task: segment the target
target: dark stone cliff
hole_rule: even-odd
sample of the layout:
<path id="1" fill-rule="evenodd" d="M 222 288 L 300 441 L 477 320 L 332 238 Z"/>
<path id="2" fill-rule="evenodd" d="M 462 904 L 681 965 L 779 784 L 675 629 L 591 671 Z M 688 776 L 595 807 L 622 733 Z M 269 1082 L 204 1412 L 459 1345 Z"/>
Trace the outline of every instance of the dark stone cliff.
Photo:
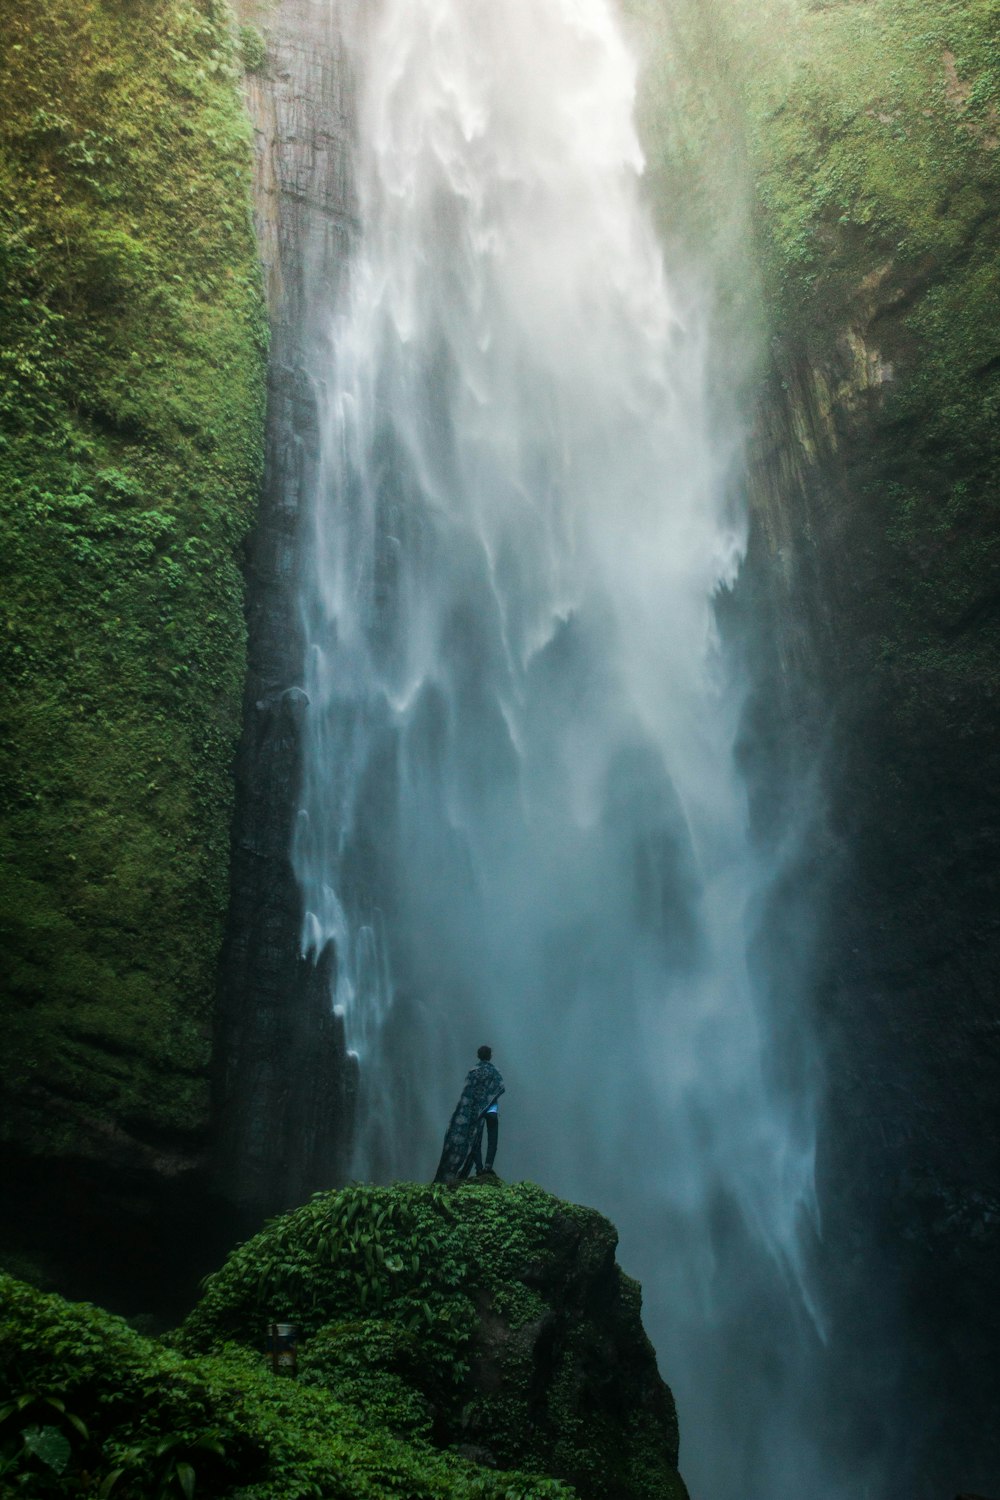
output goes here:
<path id="1" fill-rule="evenodd" d="M 847 0 L 832 6 L 796 0 L 703 0 L 697 4 L 628 0 L 644 56 L 642 118 L 651 193 L 669 246 L 709 269 L 717 299 L 716 382 L 742 381 L 748 418 L 751 529 L 746 567 L 721 617 L 754 682 L 741 743 L 757 838 L 764 844 L 796 824 L 802 851 L 767 920 L 771 946 L 811 944 L 811 976 L 794 997 L 821 1064 L 818 1183 L 823 1229 L 815 1268 L 832 1321 L 827 1394 L 830 1450 L 882 1495 L 931 1497 L 964 1488 L 993 1494 L 1000 1478 L 1000 1325 L 994 1288 L 1000 1257 L 1000 1051 L 998 873 L 1000 866 L 1000 536 L 998 506 L 1000 406 L 1000 109 L 994 12 L 968 0 Z"/>
<path id="2" fill-rule="evenodd" d="M 266 17 L 265 61 L 248 80 L 248 104 L 254 126 L 256 219 L 271 322 L 265 477 L 256 527 L 247 548 L 249 659 L 243 735 L 238 758 L 231 901 L 217 1032 L 216 1066 L 217 1172 L 225 1193 L 250 1219 L 297 1202 L 336 1178 L 349 1144 L 353 1077 L 338 1023 L 330 1012 L 327 964 L 315 966 L 299 957 L 301 906 L 291 862 L 292 835 L 298 806 L 299 730 L 309 703 L 300 685 L 303 649 L 297 603 L 302 498 L 316 482 L 320 437 L 317 398 L 329 330 L 323 324 L 356 227 L 351 174 L 352 77 L 337 6 L 290 0 Z"/>
<path id="3" fill-rule="evenodd" d="M 998 871 L 1000 867 L 1000 533 L 998 522 L 1000 154 L 995 23 L 981 6 L 922 0 L 815 7 L 772 0 L 763 5 L 703 6 L 674 51 L 698 45 L 704 65 L 686 139 L 694 224 L 713 230 L 727 311 L 752 309 L 745 264 L 731 261 L 733 243 L 751 248 L 760 290 L 758 367 L 745 378 L 752 410 L 750 551 L 736 598 L 756 680 L 743 740 L 759 838 L 765 839 L 792 781 L 806 789 L 816 954 L 813 986 L 800 996 L 823 1057 L 819 1184 L 823 1229 L 820 1273 L 833 1319 L 831 1360 L 846 1408 L 844 1444 L 894 1497 L 995 1489 L 1000 1471 L 1000 1325 L 994 1288 L 1000 1257 L 1000 1053 Z M 739 233 L 710 173 L 720 154 L 744 175 Z"/>

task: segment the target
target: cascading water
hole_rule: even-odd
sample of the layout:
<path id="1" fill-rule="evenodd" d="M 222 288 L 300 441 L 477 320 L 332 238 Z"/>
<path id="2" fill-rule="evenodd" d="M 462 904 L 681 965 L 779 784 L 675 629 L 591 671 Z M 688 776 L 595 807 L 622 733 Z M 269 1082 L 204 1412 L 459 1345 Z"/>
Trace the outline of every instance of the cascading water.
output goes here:
<path id="1" fill-rule="evenodd" d="M 767 1025 L 747 961 L 749 925 L 773 872 L 754 852 L 733 748 L 741 703 L 716 639 L 714 597 L 736 574 L 744 534 L 730 485 L 739 442 L 712 417 L 702 319 L 672 294 L 639 189 L 643 162 L 632 120 L 636 69 L 608 0 L 385 0 L 358 25 L 360 242 L 335 306 L 315 309 L 329 323 L 325 365 L 315 372 L 325 426 L 322 465 L 309 519 L 304 791 L 293 855 L 304 898 L 304 952 L 334 951 L 334 995 L 362 1073 L 357 1170 L 362 1176 L 430 1178 L 451 1106 L 480 1041 L 489 1041 L 507 1081 L 498 1168 L 607 1210 L 622 1230 L 624 1264 L 644 1280 L 648 1324 L 679 1400 L 688 1483 L 711 1500 L 774 1500 L 809 1490 L 817 1472 L 783 1405 L 818 1337 L 805 1305 L 797 1233 L 812 1200 L 812 1141 L 807 1115 L 767 1083 Z"/>

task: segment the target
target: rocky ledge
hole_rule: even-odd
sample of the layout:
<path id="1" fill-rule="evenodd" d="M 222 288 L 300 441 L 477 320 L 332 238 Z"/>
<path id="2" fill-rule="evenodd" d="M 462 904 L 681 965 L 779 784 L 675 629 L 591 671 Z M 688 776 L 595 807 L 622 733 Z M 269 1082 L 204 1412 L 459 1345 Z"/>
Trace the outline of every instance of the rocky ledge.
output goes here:
<path id="1" fill-rule="evenodd" d="M 114 1316 L 38 1292 L 9 1278 L 0 1279 L 0 1383 L 14 1388 L 15 1403 L 0 1415 L 0 1449 L 13 1479 L 30 1473 L 38 1495 L 56 1492 L 77 1474 L 123 1500 L 169 1489 L 250 1500 L 305 1497 L 456 1496 L 490 1500 L 687 1500 L 678 1464 L 675 1407 L 640 1321 L 640 1288 L 615 1265 L 616 1231 L 598 1212 L 558 1200 L 533 1185 L 496 1182 L 458 1187 L 354 1187 L 318 1195 L 237 1248 L 205 1284 L 203 1297 L 176 1334 L 151 1341 Z M 262 1349 L 273 1321 L 296 1328 L 297 1380 L 274 1374 Z"/>

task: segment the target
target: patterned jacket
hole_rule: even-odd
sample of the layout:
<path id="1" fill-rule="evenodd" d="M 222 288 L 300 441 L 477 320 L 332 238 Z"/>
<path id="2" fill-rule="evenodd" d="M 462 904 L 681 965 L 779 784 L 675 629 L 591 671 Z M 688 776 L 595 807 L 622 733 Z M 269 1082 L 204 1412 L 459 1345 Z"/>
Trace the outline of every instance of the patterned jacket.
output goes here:
<path id="1" fill-rule="evenodd" d="M 452 1180 L 460 1176 L 473 1150 L 482 1119 L 489 1108 L 505 1091 L 503 1080 L 497 1068 L 490 1062 L 481 1062 L 468 1073 L 464 1087 L 446 1133 L 440 1162 L 434 1180 L 439 1183 Z"/>

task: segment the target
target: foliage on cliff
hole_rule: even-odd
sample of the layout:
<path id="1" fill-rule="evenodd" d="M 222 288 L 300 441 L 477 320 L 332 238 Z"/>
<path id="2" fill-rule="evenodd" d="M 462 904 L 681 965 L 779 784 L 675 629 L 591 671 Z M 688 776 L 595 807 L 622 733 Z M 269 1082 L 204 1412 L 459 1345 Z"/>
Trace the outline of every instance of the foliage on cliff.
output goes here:
<path id="1" fill-rule="evenodd" d="M 753 6 L 717 0 L 717 12 L 730 15 L 727 67 L 739 79 L 747 111 L 747 154 L 754 182 L 766 285 L 779 302 L 773 321 L 799 320 L 804 330 L 819 336 L 835 334 L 835 320 L 859 296 L 859 280 L 891 261 L 915 271 L 929 255 L 940 269 L 968 246 L 981 226 L 996 219 L 997 150 L 1000 145 L 1000 69 L 995 42 L 1000 10 L 994 0 L 853 0 L 826 7 L 799 0 L 764 0 Z"/>
<path id="2" fill-rule="evenodd" d="M 386 1497 L 454 1496 L 466 1500 L 569 1500 L 574 1491 L 542 1478 L 483 1474 L 456 1456 L 438 1453 L 427 1443 L 395 1437 L 374 1412 L 365 1412 L 322 1388 L 275 1377 L 259 1355 L 232 1347 L 219 1356 L 188 1358 L 136 1333 L 121 1320 L 85 1304 L 70 1304 L 0 1275 L 4 1311 L 0 1323 L 0 1377 L 10 1396 L 0 1408 L 0 1477 L 36 1496 L 100 1494 L 126 1500 L 185 1495 L 238 1497 L 242 1500 L 382 1500 Z"/>
<path id="3" fill-rule="evenodd" d="M 81 1141 L 87 1120 L 107 1140 L 109 1127 L 162 1136 L 205 1122 L 209 1008 L 226 894 L 231 761 L 240 703 L 244 645 L 239 549 L 250 521 L 261 462 L 266 329 L 249 210 L 249 147 L 228 5 L 210 0 L 0 0 L 0 99 L 0 549 L 3 571 L 1 649 L 5 697 L 0 775 L 1 949 L 8 993 L 2 1080 L 17 1103 L 6 1127 L 35 1149 Z"/>
<path id="4" fill-rule="evenodd" d="M 695 206 L 680 210 L 680 233 L 715 242 L 714 267 L 724 285 L 760 278 L 759 360 L 749 387 L 753 421 L 751 557 L 738 594 L 760 637 L 773 624 L 747 720 L 747 762 L 763 787 L 761 825 L 773 825 L 774 787 L 790 784 L 782 768 L 800 744 L 819 763 L 826 838 L 811 841 L 829 885 L 820 909 L 832 939 L 814 987 L 828 1066 L 823 1182 L 825 1235 L 846 1368 L 863 1339 L 884 1384 L 874 1400 L 910 1465 L 890 1461 L 900 1488 L 998 1472 L 996 1359 L 998 1323 L 989 1267 L 996 1261 L 998 1174 L 993 1138 L 1000 1039 L 996 1022 L 1000 800 L 1000 68 L 998 0 L 672 0 L 667 43 L 648 58 L 647 138 L 665 216 L 678 182 L 691 185 Z M 905 1306 L 906 1369 L 897 1371 L 899 1327 L 870 1319 L 872 1288 L 882 1283 Z M 794 903 L 785 900 L 778 931 L 795 930 Z M 864 1430 L 862 1403 L 844 1430 Z M 742 192 L 729 192 L 736 166 L 744 173 Z M 639 11 L 658 0 L 628 0 Z"/>
<path id="5" fill-rule="evenodd" d="M 485 1462 L 555 1474 L 592 1500 L 650 1500 L 685 1496 L 677 1471 L 677 1428 L 673 1403 L 641 1326 L 639 1289 L 615 1266 L 616 1231 L 600 1214 L 559 1201 L 528 1183 L 509 1187 L 472 1184 L 455 1191 L 424 1187 L 353 1188 L 318 1196 L 238 1249 L 206 1284 L 205 1295 L 182 1329 L 181 1346 L 188 1351 L 254 1343 L 270 1317 L 294 1322 L 308 1337 L 302 1360 L 303 1380 L 326 1388 L 400 1434 L 475 1453 Z"/>
<path id="6" fill-rule="evenodd" d="M 477 1500 L 556 1500 L 576 1494 L 615 1500 L 684 1498 L 677 1471 L 673 1406 L 640 1325 L 638 1290 L 614 1266 L 615 1231 L 604 1219 L 524 1184 L 515 1187 L 353 1189 L 318 1196 L 307 1206 L 276 1221 L 229 1257 L 171 1347 L 142 1338 L 121 1321 L 92 1307 L 71 1305 L 6 1278 L 0 1279 L 0 1383 L 11 1395 L 0 1411 L 0 1464 L 10 1478 L 31 1473 L 35 1495 L 101 1491 L 122 1498 L 179 1493 L 187 1481 L 196 1494 L 262 1500 L 268 1497 L 454 1496 Z M 275 1377 L 258 1351 L 267 1324 L 273 1317 L 296 1320 L 302 1337 L 299 1381 Z"/>
<path id="7" fill-rule="evenodd" d="M 762 447 L 783 449 L 791 471 L 775 481 L 826 491 L 815 515 L 805 495 L 780 517 L 764 502 L 758 517 L 765 530 L 777 528 L 812 580 L 801 607 L 807 616 L 835 598 L 845 611 L 826 650 L 829 695 L 854 694 L 862 668 L 870 674 L 882 762 L 929 751 L 944 735 L 969 740 L 984 696 L 1000 693 L 996 600 L 1000 591 L 998 506 L 1000 403 L 1000 72 L 998 0 L 697 0 L 679 0 L 666 18 L 657 0 L 627 0 L 651 38 L 644 56 L 643 120 L 652 189 L 662 218 L 711 265 L 730 318 L 726 342 L 739 341 L 748 323 L 755 327 L 759 354 L 752 390 L 762 414 Z M 913 793 L 906 774 L 891 786 L 877 768 L 865 773 L 880 823 L 891 826 Z M 839 551 L 821 542 L 827 525 L 839 538 Z M 856 746 L 869 739 L 869 729 L 857 724 Z M 887 794 L 900 805 L 883 818 Z"/>
<path id="8" fill-rule="evenodd" d="M 1000 328 L 995 313 L 1000 286 L 1000 4 L 995 0 L 858 0 L 829 7 L 775 0 L 752 6 L 717 0 L 718 13 L 729 17 L 727 70 L 739 80 L 746 111 L 746 149 L 755 192 L 756 243 L 762 257 L 770 327 L 790 363 L 803 357 L 820 377 L 816 391 L 821 440 L 837 445 L 836 425 L 865 428 L 868 452 L 851 477 L 873 513 L 885 570 L 884 619 L 872 624 L 873 642 L 900 675 L 908 729 L 918 729 L 922 680 L 937 689 L 951 673 L 1000 685 L 991 641 L 963 628 L 1000 586 L 1000 534 L 996 525 L 1000 465 L 996 436 L 1000 414 Z"/>
<path id="9" fill-rule="evenodd" d="M 1000 9 L 997 0 L 851 0 L 825 7 L 794 0 L 714 0 L 720 24 L 726 23 L 726 69 L 740 84 L 768 318 L 803 470 L 819 463 L 834 490 L 841 551 L 818 564 L 846 611 L 838 626 L 830 686 L 865 704 L 848 731 L 855 768 L 851 796 L 887 848 L 877 857 L 894 865 L 902 855 L 894 829 L 909 823 L 915 837 L 906 858 L 929 872 L 920 825 L 905 809 L 927 795 L 916 787 L 954 788 L 954 808 L 944 818 L 954 829 L 982 771 L 978 741 L 996 738 L 989 702 L 1000 690 L 996 597 L 1000 596 L 1000 323 L 995 315 L 1000 293 Z M 867 670 L 872 693 L 858 700 L 857 677 Z M 792 525 L 824 526 L 802 515 Z M 934 884 L 955 887 L 939 869 Z M 949 847 L 933 835 L 936 854 Z"/>

